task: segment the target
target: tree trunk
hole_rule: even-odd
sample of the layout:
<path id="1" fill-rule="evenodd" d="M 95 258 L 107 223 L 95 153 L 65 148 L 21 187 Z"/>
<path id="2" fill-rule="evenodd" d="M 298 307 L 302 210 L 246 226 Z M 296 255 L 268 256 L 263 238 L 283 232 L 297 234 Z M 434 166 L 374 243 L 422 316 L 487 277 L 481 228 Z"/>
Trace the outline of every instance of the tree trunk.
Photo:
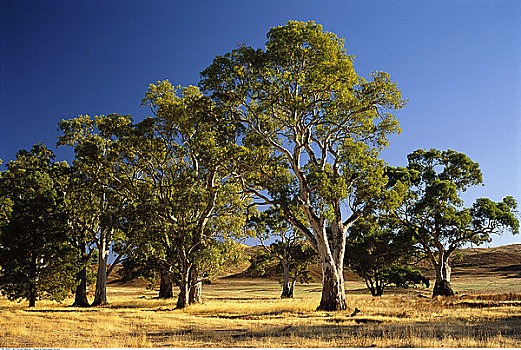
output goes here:
<path id="1" fill-rule="evenodd" d="M 35 303 L 37 298 L 37 294 L 36 290 L 38 282 L 38 277 L 37 258 L 34 252 L 31 253 L 30 268 L 30 275 L 28 281 L 28 285 L 29 291 L 28 295 L 29 307 L 35 307 Z"/>
<path id="2" fill-rule="evenodd" d="M 30 286 L 29 297 L 29 307 L 35 307 L 35 304 L 37 297 L 36 289 L 34 285 L 32 285 Z"/>
<path id="3" fill-rule="evenodd" d="M 79 307 L 87 307 L 90 305 L 88 301 L 87 294 L 87 266 L 85 265 L 76 275 L 76 280 L 78 284 L 77 285 L 75 293 L 75 300 L 72 306 Z"/>
<path id="4" fill-rule="evenodd" d="M 202 282 L 196 282 L 195 284 L 190 287 L 189 300 L 189 304 L 201 304 L 202 302 Z"/>
<path id="5" fill-rule="evenodd" d="M 98 265 L 96 285 L 94 301 L 93 300 L 92 306 L 99 306 L 108 304 L 107 299 L 106 287 L 107 281 L 107 266 L 109 253 L 109 249 L 107 240 L 101 237 L 101 243 L 98 248 L 99 252 L 98 259 Z"/>
<path id="6" fill-rule="evenodd" d="M 169 275 L 168 272 L 163 272 L 162 270 L 160 278 L 160 283 L 159 298 L 166 299 L 174 298 L 173 297 L 173 284 Z"/>
<path id="7" fill-rule="evenodd" d="M 347 309 L 345 298 L 345 294 L 343 273 L 336 268 L 333 261 L 326 259 L 322 260 L 322 272 L 323 276 L 322 283 L 322 294 L 320 304 L 317 310 L 330 311 L 338 311 Z"/>
<path id="8" fill-rule="evenodd" d="M 189 305 L 189 285 L 188 283 L 184 283 L 184 285 L 179 285 L 180 290 L 176 306 L 176 309 L 182 309 Z"/>
<path id="9" fill-rule="evenodd" d="M 180 280 L 178 280 L 178 286 L 180 290 L 176 306 L 176 309 L 182 309 L 189 305 L 190 285 L 190 272 L 191 268 L 188 268 L 187 271 L 183 271 L 183 275 L 182 275 Z"/>
<path id="10" fill-rule="evenodd" d="M 77 286 L 75 292 L 75 300 L 72 306 L 79 307 L 86 307 L 90 306 L 87 296 L 87 264 L 90 257 L 86 252 L 86 244 L 82 235 L 80 243 L 81 255 L 82 255 L 81 260 L 83 266 L 80 270 L 76 275 L 76 280 Z"/>
<path id="11" fill-rule="evenodd" d="M 290 276 L 289 265 L 286 259 L 282 259 L 281 263 L 283 267 L 283 288 L 281 296 L 281 298 L 293 298 L 293 292 L 291 286 Z"/>
<path id="12" fill-rule="evenodd" d="M 454 292 L 450 284 L 451 270 L 448 257 L 443 257 L 440 259 L 440 263 L 435 265 L 436 275 L 436 279 L 435 284 L 433 290 L 433 297 L 440 296 L 454 296 Z"/>
<path id="13" fill-rule="evenodd" d="M 190 276 L 189 278 L 190 282 L 189 295 L 189 304 L 201 304 L 202 302 L 202 281 L 199 281 L 199 276 L 197 268 L 193 267 L 192 267 L 190 271 Z"/>

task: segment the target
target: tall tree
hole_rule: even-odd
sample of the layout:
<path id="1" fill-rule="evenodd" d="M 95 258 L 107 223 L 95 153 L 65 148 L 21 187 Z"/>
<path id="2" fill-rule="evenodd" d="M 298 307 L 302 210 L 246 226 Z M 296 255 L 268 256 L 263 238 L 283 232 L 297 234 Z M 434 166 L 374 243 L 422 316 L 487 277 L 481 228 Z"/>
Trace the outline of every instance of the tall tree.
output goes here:
<path id="1" fill-rule="evenodd" d="M 378 151 L 388 145 L 388 135 L 400 132 L 396 118 L 389 112 L 402 107 L 406 103 L 386 72 L 374 72 L 369 81 L 357 75 L 353 67 L 353 57 L 347 55 L 343 41 L 332 33 L 324 32 L 321 26 L 311 22 L 306 23 L 290 21 L 286 25 L 269 29 L 265 50 L 241 47 L 214 59 L 213 63 L 202 72 L 201 86 L 204 92 L 210 94 L 218 107 L 223 125 L 232 124 L 246 134 L 240 139 L 243 153 L 241 172 L 246 193 L 253 193 L 265 203 L 280 207 L 288 221 L 300 230 L 321 256 L 323 279 L 322 297 L 318 308 L 322 310 L 346 310 L 343 274 L 346 233 L 350 226 L 368 210 L 383 204 L 385 178 L 383 162 L 378 159 Z M 299 219 L 292 206 L 303 212 L 309 226 Z M 331 227 L 331 234 L 327 233 L 326 227 Z"/>
<path id="2" fill-rule="evenodd" d="M 491 234 L 499 234 L 506 230 L 518 234 L 520 224 L 515 216 L 517 204 L 513 197 L 506 197 L 499 203 L 486 198 L 477 199 L 470 209 L 465 207 L 460 195 L 471 186 L 482 184 L 482 173 L 478 165 L 464 154 L 451 150 L 441 151 L 433 149 L 427 151 L 419 149 L 408 155 L 408 167 L 392 169 L 391 182 L 400 183 L 408 187 L 408 196 L 400 207 L 393 213 L 401 221 L 403 229 L 411 232 L 420 244 L 436 272 L 436 280 L 433 291 L 433 295 L 449 296 L 454 294 L 450 281 L 451 275 L 450 258 L 456 250 L 470 243 L 477 245 L 491 241 Z"/>
<path id="3" fill-rule="evenodd" d="M 123 251 L 110 266 L 108 260 L 111 247 L 114 242 L 122 239 L 123 233 L 120 229 L 121 212 L 128 203 L 128 198 L 121 190 L 121 179 L 132 180 L 137 174 L 123 173 L 127 170 L 120 161 L 120 149 L 118 145 L 119 138 L 127 132 L 133 122 L 130 116 L 111 115 L 94 117 L 82 116 L 59 122 L 59 127 L 62 132 L 58 142 L 58 146 L 67 145 L 74 147 L 75 155 L 74 166 L 81 175 L 83 182 L 77 190 L 87 191 L 83 195 L 83 199 L 90 203 L 81 214 L 83 218 L 72 216 L 71 219 L 83 229 L 88 231 L 90 239 L 95 243 L 98 253 L 98 267 L 96 277 L 96 285 L 93 306 L 107 304 L 106 284 L 108 276 L 115 265 L 124 254 Z M 80 193 L 76 198 L 82 198 Z"/>
<path id="4" fill-rule="evenodd" d="M 141 232 L 145 237 L 136 236 L 135 244 L 146 254 L 148 261 L 157 266 L 162 274 L 168 274 L 180 289 L 177 307 L 182 308 L 201 299 L 202 281 L 212 276 L 225 266 L 237 260 L 240 248 L 229 239 L 243 235 L 244 213 L 250 204 L 248 198 L 241 193 L 240 186 L 230 170 L 233 166 L 234 150 L 230 147 L 233 134 L 226 128 L 216 128 L 213 104 L 194 87 L 188 87 L 179 90 L 166 81 L 150 85 L 142 103 L 151 107 L 154 116 L 136 125 L 131 136 L 127 138 L 121 151 L 126 163 L 140 175 L 138 186 L 133 189 L 147 215 L 148 229 Z"/>
<path id="5" fill-rule="evenodd" d="M 53 162 L 54 154 L 41 144 L 33 146 L 31 151 L 22 150 L 17 153 L 16 160 L 9 162 L 6 170 L 0 178 L 0 197 L 10 202 L 9 212 L 0 223 L 0 289 L 10 300 L 27 299 L 30 307 L 34 307 L 37 300 L 43 298 L 61 301 L 66 297 L 74 284 L 74 275 L 77 269 L 76 263 L 76 250 L 70 245 L 63 202 L 63 190 L 60 186 L 59 177 L 63 176 L 68 164 Z"/>
<path id="6" fill-rule="evenodd" d="M 76 288 L 74 293 L 75 297 L 73 306 L 80 307 L 86 307 L 90 306 L 87 296 L 87 285 L 93 277 L 88 267 L 95 253 L 94 244 L 91 233 L 96 231 L 98 215 L 96 215 L 97 197 L 95 193 L 90 191 L 89 182 L 81 172 L 75 166 L 68 168 L 68 172 L 61 182 L 63 190 L 65 208 L 69 230 L 69 236 L 70 243 L 78 250 L 79 256 L 79 269 L 76 275 Z"/>

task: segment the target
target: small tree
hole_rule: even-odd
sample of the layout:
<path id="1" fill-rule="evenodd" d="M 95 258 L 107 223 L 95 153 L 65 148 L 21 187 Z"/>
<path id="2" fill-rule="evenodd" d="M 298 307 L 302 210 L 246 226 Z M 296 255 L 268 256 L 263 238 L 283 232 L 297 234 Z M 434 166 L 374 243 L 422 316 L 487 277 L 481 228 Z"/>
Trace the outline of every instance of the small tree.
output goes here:
<path id="1" fill-rule="evenodd" d="M 66 163 L 54 163 L 52 152 L 42 144 L 33 146 L 31 151 L 22 150 L 17 153 L 16 160 L 7 163 L 7 171 L 3 172 L 0 181 L 1 198 L 10 202 L 9 214 L 0 222 L 0 289 L 9 300 L 24 299 L 29 300 L 29 306 L 34 307 L 37 300 L 43 298 L 61 301 L 66 297 L 74 285 L 75 278 L 77 252 L 71 245 L 68 237 L 67 223 L 63 205 L 63 190 L 59 185 L 58 179 L 67 167 Z"/>
<path id="2" fill-rule="evenodd" d="M 410 232 L 421 246 L 436 272 L 436 280 L 433 291 L 433 295 L 449 296 L 454 294 L 450 283 L 451 271 L 449 259 L 456 250 L 470 243 L 477 245 L 491 241 L 491 234 L 499 234 L 506 230 L 518 234 L 519 223 L 515 215 L 517 204 L 513 197 L 506 197 L 499 203 L 486 198 L 477 199 L 471 208 L 465 208 L 460 196 L 468 187 L 482 184 L 482 174 L 478 163 L 474 162 L 465 155 L 452 150 L 442 151 L 432 149 L 428 151 L 418 150 L 408 155 L 408 168 L 393 168 L 390 173 L 391 182 L 408 187 L 408 195 L 403 204 L 393 214 L 400 222 L 402 230 Z"/>
<path id="3" fill-rule="evenodd" d="M 420 271 L 411 269 L 409 265 L 420 258 L 413 238 L 405 231 L 400 231 L 389 217 L 370 215 L 360 220 L 350 228 L 349 235 L 347 240 L 345 262 L 348 267 L 359 276 L 363 278 L 372 295 L 377 296 L 382 295 L 386 286 L 392 284 L 403 287 L 413 284 L 423 283 L 428 285 L 428 280 L 422 276 Z"/>
<path id="4" fill-rule="evenodd" d="M 285 221 L 282 211 L 271 208 L 259 214 L 260 216 L 251 220 L 263 249 L 255 256 L 250 260 L 252 264 L 250 269 L 258 273 L 263 274 L 267 266 L 275 262 L 277 267 L 277 271 L 282 273 L 281 283 L 283 288 L 281 298 L 293 298 L 295 284 L 298 280 L 302 283 L 307 283 L 311 282 L 311 277 L 309 274 L 309 265 L 318 260 L 318 254 L 306 241 L 305 237 L 297 230 Z M 266 245 L 265 241 L 269 239 L 276 239 L 273 243 Z"/>

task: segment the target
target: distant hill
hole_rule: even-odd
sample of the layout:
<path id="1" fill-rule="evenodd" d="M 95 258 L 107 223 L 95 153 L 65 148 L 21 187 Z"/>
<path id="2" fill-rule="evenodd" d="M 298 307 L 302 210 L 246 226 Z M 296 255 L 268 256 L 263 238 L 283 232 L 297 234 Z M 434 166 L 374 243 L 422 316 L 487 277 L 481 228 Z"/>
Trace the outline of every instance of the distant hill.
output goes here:
<path id="1" fill-rule="evenodd" d="M 513 278 L 521 278 L 521 244 L 514 244 L 504 246 L 489 248 L 470 248 L 460 250 L 461 255 L 461 259 L 454 257 L 452 263 L 453 269 L 452 273 L 457 274 L 478 275 L 497 274 Z"/>
<path id="2" fill-rule="evenodd" d="M 451 260 L 452 272 L 453 275 L 500 275 L 511 278 L 521 278 L 521 244 L 514 244 L 499 247 L 487 248 L 474 248 L 462 249 L 455 253 Z M 264 276 L 253 275 L 248 270 L 249 262 L 246 262 L 237 268 L 231 269 L 222 277 L 231 278 L 266 278 L 276 280 L 280 278 L 275 272 L 275 266 L 268 268 Z M 321 268 L 319 264 L 314 264 L 311 268 L 311 274 L 318 283 L 321 279 Z M 426 275 L 431 277 L 435 274 L 428 261 L 424 261 L 420 267 Z M 357 280 L 359 279 L 353 272 L 345 271 L 345 280 Z M 254 255 L 261 247 L 246 247 L 247 255 Z"/>

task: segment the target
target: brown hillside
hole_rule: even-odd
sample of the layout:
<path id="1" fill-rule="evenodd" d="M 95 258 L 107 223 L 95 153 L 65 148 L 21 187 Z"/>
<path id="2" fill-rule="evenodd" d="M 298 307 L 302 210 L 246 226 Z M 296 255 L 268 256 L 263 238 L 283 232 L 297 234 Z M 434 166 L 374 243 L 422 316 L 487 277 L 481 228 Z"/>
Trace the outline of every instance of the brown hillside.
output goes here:
<path id="1" fill-rule="evenodd" d="M 513 244 L 504 246 L 489 248 L 470 248 L 461 250 L 461 260 L 456 257 L 452 261 L 453 270 L 453 274 L 482 275 L 492 274 L 501 275 L 512 278 L 521 278 L 521 244 Z"/>
<path id="2" fill-rule="evenodd" d="M 481 276 L 492 275 L 500 275 L 509 278 L 521 278 L 521 244 L 513 244 L 499 247 L 487 248 L 475 248 L 461 249 L 452 259 L 451 265 L 453 275 Z M 231 270 L 226 274 L 226 278 L 265 278 L 277 281 L 280 277 L 275 273 L 275 266 L 268 268 L 264 276 L 254 276 L 247 270 L 250 265 L 248 261 L 239 267 Z M 321 269 L 319 264 L 314 264 L 311 268 L 311 274 L 317 283 L 321 281 Z M 431 277 L 434 275 L 429 263 L 426 260 L 422 265 L 426 274 Z M 252 256 L 262 248 L 258 246 L 246 248 L 247 255 Z M 356 275 L 349 271 L 345 271 L 345 277 L 347 281 L 360 279 Z"/>

